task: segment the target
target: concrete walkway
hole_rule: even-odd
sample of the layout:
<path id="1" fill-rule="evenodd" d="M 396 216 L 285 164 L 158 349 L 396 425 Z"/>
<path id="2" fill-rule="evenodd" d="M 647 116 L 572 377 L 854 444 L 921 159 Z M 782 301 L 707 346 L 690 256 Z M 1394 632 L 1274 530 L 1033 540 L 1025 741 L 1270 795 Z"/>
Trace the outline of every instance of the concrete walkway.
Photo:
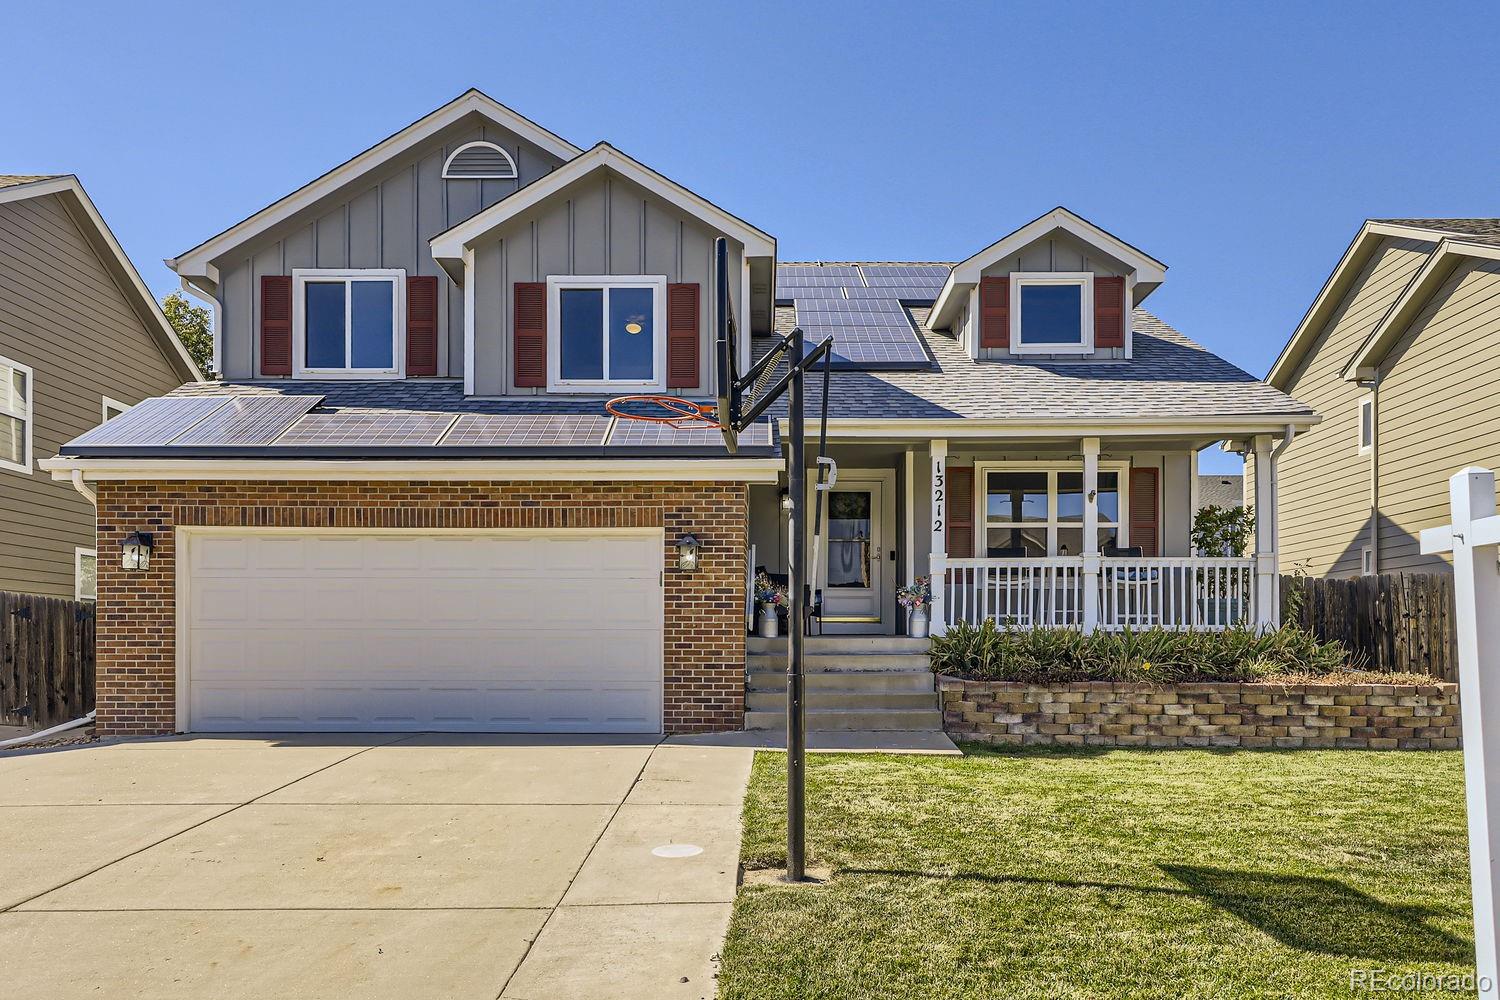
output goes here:
<path id="1" fill-rule="evenodd" d="M 715 995 L 714 966 L 736 892 L 740 807 L 754 751 L 746 748 L 660 745 L 652 739 L 358 735 L 269 738 L 178 738 L 0 755 L 0 946 L 9 994 L 19 996 L 279 997 L 464 998 L 543 1000 L 604 997 L 705 998 Z"/>

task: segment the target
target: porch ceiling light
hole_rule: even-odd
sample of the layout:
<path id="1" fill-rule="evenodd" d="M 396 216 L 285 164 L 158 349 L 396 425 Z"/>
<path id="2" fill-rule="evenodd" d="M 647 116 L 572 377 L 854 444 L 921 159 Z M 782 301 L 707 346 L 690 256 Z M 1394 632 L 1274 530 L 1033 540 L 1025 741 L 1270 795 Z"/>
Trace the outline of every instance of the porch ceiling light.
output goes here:
<path id="1" fill-rule="evenodd" d="M 676 547 L 678 555 L 677 568 L 684 571 L 692 572 L 698 570 L 701 545 L 699 539 L 694 535 L 689 533 L 681 536 L 676 543 Z"/>
<path id="2" fill-rule="evenodd" d="M 153 548 L 153 535 L 148 532 L 133 532 L 125 537 L 122 542 L 122 567 L 127 570 L 139 571 L 147 570 Z"/>

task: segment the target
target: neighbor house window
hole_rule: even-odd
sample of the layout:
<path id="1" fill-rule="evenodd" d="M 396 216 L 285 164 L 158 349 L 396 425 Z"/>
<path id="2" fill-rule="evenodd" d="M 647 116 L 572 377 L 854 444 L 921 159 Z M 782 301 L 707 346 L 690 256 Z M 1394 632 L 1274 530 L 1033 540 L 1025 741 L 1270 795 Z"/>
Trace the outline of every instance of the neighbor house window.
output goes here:
<path id="1" fill-rule="evenodd" d="M 1361 550 L 1361 575 L 1374 575 L 1375 570 L 1374 551 L 1371 546 L 1364 546 Z"/>
<path id="2" fill-rule="evenodd" d="M 981 498 L 986 554 L 990 557 L 1033 557 L 1081 554 L 1084 549 L 1083 526 L 1085 497 L 1082 469 L 1057 467 L 986 469 L 980 464 L 985 489 Z M 1122 464 L 1097 473 L 1098 547 L 1102 552 L 1123 544 L 1121 481 L 1126 470 Z"/>
<path id="3" fill-rule="evenodd" d="M 113 418 L 122 414 L 131 409 L 131 405 L 120 402 L 106 396 L 102 398 L 102 422 L 106 422 Z"/>
<path id="4" fill-rule="evenodd" d="M 1368 454 L 1373 447 L 1375 430 L 1374 421 L 1373 398 L 1366 398 L 1359 401 L 1358 444 L 1358 450 L 1360 454 Z"/>
<path id="5" fill-rule="evenodd" d="M 1018 272 L 1011 275 L 1012 302 L 1011 307 L 1011 346 L 1013 351 L 1024 353 L 1083 353 L 1093 350 L 1093 274 L 1084 272 Z"/>
<path id="6" fill-rule="evenodd" d="M 30 367 L 0 357 L 0 467 L 27 474 L 31 472 L 33 418 L 32 414 L 33 374 Z"/>
<path id="7" fill-rule="evenodd" d="M 664 314 L 666 283 L 665 277 L 568 277 L 548 279 L 549 344 L 547 353 L 550 386 L 566 391 L 598 391 L 620 388 L 643 389 L 661 388 L 665 385 Z"/>
<path id="8" fill-rule="evenodd" d="M 75 548 L 75 597 L 79 600 L 95 600 L 97 595 L 97 564 L 96 549 Z"/>
<path id="9" fill-rule="evenodd" d="M 351 270 L 297 269 L 293 271 L 293 327 L 294 373 L 299 377 L 341 378 L 400 377 L 403 369 L 401 344 L 404 336 L 404 271 L 383 269 Z"/>

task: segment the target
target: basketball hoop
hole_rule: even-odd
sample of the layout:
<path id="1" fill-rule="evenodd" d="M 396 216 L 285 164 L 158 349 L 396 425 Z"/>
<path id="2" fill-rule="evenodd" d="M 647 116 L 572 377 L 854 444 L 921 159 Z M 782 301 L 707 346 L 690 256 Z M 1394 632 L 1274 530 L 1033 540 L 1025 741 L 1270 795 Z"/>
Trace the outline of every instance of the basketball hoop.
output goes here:
<path id="1" fill-rule="evenodd" d="M 611 399 L 605 403 L 605 410 L 611 415 L 621 419 L 665 424 L 675 429 L 704 425 L 716 428 L 720 427 L 717 404 L 698 403 L 681 397 L 666 395 L 628 395 Z"/>

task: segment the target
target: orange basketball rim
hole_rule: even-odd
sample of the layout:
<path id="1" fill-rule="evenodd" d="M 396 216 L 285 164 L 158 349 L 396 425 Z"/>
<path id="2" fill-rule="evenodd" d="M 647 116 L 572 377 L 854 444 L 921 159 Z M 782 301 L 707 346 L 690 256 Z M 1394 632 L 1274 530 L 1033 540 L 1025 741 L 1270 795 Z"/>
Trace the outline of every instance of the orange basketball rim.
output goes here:
<path id="1" fill-rule="evenodd" d="M 698 403 L 678 396 L 645 394 L 616 397 L 606 402 L 605 411 L 620 419 L 660 423 L 675 428 L 684 428 L 699 425 L 719 427 L 720 423 L 716 404 Z"/>

